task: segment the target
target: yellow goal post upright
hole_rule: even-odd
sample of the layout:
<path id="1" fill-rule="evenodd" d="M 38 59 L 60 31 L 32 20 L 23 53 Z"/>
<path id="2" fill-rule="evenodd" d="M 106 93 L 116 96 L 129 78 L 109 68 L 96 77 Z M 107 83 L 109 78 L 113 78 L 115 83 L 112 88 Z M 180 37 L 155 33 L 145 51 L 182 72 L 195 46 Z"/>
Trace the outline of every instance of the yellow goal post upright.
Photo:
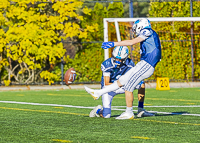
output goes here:
<path id="1" fill-rule="evenodd" d="M 200 67 L 198 64 L 200 60 L 199 56 L 195 56 L 194 54 L 199 55 L 200 53 L 200 17 L 159 17 L 155 18 L 147 18 L 150 20 L 152 27 L 158 34 L 161 40 L 162 50 L 162 60 L 157 67 L 158 71 L 154 72 L 154 77 L 151 78 L 154 80 L 158 77 L 167 77 L 171 80 L 188 80 L 192 79 L 194 75 L 200 75 Z M 112 41 L 115 36 L 114 41 L 129 40 L 132 38 L 130 32 L 131 24 L 135 22 L 139 18 L 103 18 L 104 32 L 104 42 Z M 135 63 L 139 62 L 139 56 L 140 58 L 139 51 L 138 45 L 134 45 L 134 48 L 131 48 L 130 54 L 135 57 L 134 61 Z M 111 55 L 112 50 L 108 49 L 104 49 L 104 60 L 108 59 Z M 124 29 L 122 28 L 124 23 L 129 23 L 129 28 L 125 34 L 129 33 L 129 36 L 124 36 L 123 34 Z M 177 77 L 174 77 L 176 71 L 178 71 Z M 161 67 L 165 67 L 165 69 L 160 69 Z M 109 33 L 112 32 L 112 34 Z M 184 54 L 187 53 L 187 55 Z M 165 70 L 168 69 L 168 71 Z"/>

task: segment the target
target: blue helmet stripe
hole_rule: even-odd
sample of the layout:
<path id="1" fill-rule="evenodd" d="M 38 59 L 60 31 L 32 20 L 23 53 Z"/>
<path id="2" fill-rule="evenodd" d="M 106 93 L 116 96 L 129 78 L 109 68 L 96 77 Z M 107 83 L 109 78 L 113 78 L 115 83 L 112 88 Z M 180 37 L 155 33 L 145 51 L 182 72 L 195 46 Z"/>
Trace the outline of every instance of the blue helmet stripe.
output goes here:
<path id="1" fill-rule="evenodd" d="M 136 24 L 140 22 L 140 20 L 137 20 L 137 22 L 136 20 L 134 24 Z"/>
<path id="2" fill-rule="evenodd" d="M 121 52 L 123 48 L 123 46 L 120 46 L 118 53 L 118 57 L 122 56 L 121 55 Z M 120 59 L 121 59 L 121 58 L 120 57 Z"/>

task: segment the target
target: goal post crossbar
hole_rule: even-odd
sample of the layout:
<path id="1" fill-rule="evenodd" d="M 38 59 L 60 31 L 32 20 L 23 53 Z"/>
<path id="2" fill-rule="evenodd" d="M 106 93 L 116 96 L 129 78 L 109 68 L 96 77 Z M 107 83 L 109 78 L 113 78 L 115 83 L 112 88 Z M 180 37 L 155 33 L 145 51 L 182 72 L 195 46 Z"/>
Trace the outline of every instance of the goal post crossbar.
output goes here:
<path id="1" fill-rule="evenodd" d="M 120 33 L 119 28 L 119 26 L 118 22 L 134 22 L 139 18 L 105 18 L 103 19 L 104 29 L 104 42 L 108 42 L 108 22 L 114 22 L 115 24 L 116 34 L 118 42 L 119 41 L 121 41 Z M 166 21 L 164 22 L 177 21 L 192 21 L 190 22 L 196 21 L 200 21 L 200 17 L 167 17 L 165 18 L 162 17 L 158 18 L 147 18 L 151 21 L 161 22 Z M 104 58 L 105 60 L 109 58 L 109 51 L 110 50 L 106 49 L 104 51 Z"/>
<path id="2" fill-rule="evenodd" d="M 200 21 L 200 17 L 158 17 L 154 18 L 147 18 L 151 21 L 158 21 L 156 22 L 163 21 Z M 113 22 L 117 21 L 120 22 L 133 22 L 137 20 L 138 19 L 140 18 L 104 18 L 104 21 L 107 22 Z"/>

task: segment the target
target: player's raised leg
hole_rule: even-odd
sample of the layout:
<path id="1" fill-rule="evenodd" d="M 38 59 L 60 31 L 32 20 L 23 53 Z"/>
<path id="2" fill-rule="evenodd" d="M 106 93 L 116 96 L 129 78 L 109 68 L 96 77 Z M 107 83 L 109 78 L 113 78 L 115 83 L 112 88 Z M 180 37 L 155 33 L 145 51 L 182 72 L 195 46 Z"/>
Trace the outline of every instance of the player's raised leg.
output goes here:
<path id="1" fill-rule="evenodd" d="M 84 87 L 86 91 L 87 92 L 92 96 L 94 100 L 100 99 L 98 98 L 102 95 L 99 95 L 97 91 L 89 88 L 86 86 L 84 86 Z"/>
<path id="2" fill-rule="evenodd" d="M 91 89 L 86 86 L 84 86 L 85 89 L 94 99 L 95 100 L 99 99 L 100 96 L 106 93 L 117 90 L 118 89 L 122 86 L 119 81 L 115 81 L 113 84 L 109 85 L 102 89 L 98 90 Z"/>
<path id="3" fill-rule="evenodd" d="M 146 62 L 142 61 L 140 62 L 134 67 L 133 67 L 127 72 L 118 79 L 120 80 L 115 81 L 113 84 L 109 85 L 102 89 L 98 90 L 91 89 L 85 86 L 84 86 L 86 91 L 95 99 L 93 100 L 96 100 L 102 95 L 109 92 L 114 91 L 118 89 L 127 83 L 132 75 L 138 74 L 138 72 L 140 72 L 140 64 L 142 67 L 145 63 L 146 65 Z M 139 80 L 137 84 L 140 82 Z M 134 88 L 137 86 L 136 84 Z M 143 68 L 141 69 L 142 71 L 143 69 Z"/>

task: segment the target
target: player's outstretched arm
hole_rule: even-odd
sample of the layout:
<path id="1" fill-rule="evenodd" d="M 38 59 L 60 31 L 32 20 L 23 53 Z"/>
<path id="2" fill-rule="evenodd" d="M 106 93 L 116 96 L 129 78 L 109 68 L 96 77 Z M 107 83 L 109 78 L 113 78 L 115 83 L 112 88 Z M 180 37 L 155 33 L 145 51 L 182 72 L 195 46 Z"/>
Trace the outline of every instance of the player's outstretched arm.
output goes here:
<path id="1" fill-rule="evenodd" d="M 129 46 L 134 45 L 141 42 L 145 40 L 146 39 L 140 38 L 142 37 L 139 37 L 135 38 L 131 40 L 127 40 L 116 42 L 114 42 L 114 46 Z"/>
<path id="2" fill-rule="evenodd" d="M 135 38 L 131 40 L 126 40 L 118 42 L 103 42 L 101 47 L 104 49 L 113 48 L 111 47 L 118 46 L 130 46 L 141 42 L 145 40 L 146 39 L 140 38 L 142 37 L 138 37 L 136 38 Z"/>

